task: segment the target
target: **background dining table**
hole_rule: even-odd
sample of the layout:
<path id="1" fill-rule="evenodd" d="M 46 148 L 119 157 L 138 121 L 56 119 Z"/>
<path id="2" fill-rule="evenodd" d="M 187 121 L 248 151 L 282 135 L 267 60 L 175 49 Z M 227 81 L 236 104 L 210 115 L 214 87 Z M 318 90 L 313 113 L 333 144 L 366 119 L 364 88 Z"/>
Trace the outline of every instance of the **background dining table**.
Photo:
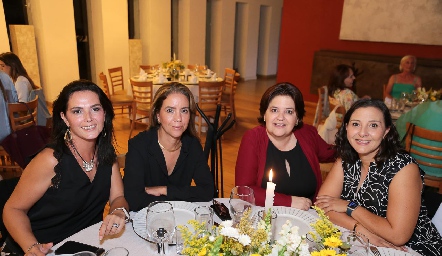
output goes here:
<path id="1" fill-rule="evenodd" d="M 102 223 L 102 222 L 90 226 L 67 238 L 53 247 L 53 251 L 47 255 L 51 256 L 55 255 L 54 251 L 63 244 L 68 241 L 75 241 L 95 246 L 102 248 L 106 251 L 116 247 L 125 247 L 129 252 L 129 256 L 154 255 L 159 255 L 157 244 L 147 241 L 138 235 L 134 228 L 134 221 L 127 223 L 124 230 L 117 235 L 105 237 L 102 241 L 99 241 L 98 236 L 98 231 Z M 403 252 L 387 248 L 382 248 L 378 247 L 380 254 L 384 256 L 398 255 L 420 255 L 410 249 L 408 253 Z M 166 255 L 177 255 L 175 246 L 170 246 L 166 245 L 165 252 L 166 250 Z M 314 209 L 310 209 L 304 214 L 317 219 L 318 215 Z M 229 209 L 229 198 L 218 198 L 215 200 L 225 204 Z M 196 205 L 210 206 L 213 202 L 195 202 Z M 220 218 L 214 214 L 213 221 L 216 223 L 221 223 Z M 265 208 L 258 206 L 254 206 L 253 211 L 258 211 Z M 132 221 L 137 214 L 137 212 L 130 212 Z M 294 208 L 287 207 L 289 211 Z M 346 229 L 339 227 L 344 232 Z M 369 255 L 373 255 L 371 250 Z"/>

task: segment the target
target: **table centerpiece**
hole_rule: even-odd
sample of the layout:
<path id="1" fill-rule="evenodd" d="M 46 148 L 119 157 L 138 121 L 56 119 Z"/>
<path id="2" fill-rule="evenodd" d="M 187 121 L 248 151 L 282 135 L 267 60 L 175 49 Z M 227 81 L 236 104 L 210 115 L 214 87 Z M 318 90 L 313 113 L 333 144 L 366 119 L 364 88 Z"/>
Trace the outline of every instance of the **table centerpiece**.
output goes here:
<path id="1" fill-rule="evenodd" d="M 289 220 L 282 226 L 277 240 L 272 241 L 271 224 L 271 209 L 267 210 L 267 214 L 254 225 L 251 219 L 251 210 L 247 210 L 242 217 L 238 225 L 234 227 L 232 221 L 224 221 L 217 227 L 213 226 L 212 230 L 206 230 L 206 225 L 193 220 L 188 221 L 191 228 L 184 226 L 177 226 L 182 233 L 184 244 L 183 255 L 192 255 L 231 256 L 235 255 L 246 256 L 262 256 L 266 255 L 275 256 L 309 256 L 336 255 L 340 256 L 345 255 L 350 248 L 349 244 L 341 241 L 341 233 L 337 227 L 332 224 L 328 217 L 320 208 L 313 207 L 317 212 L 319 217 L 316 222 L 311 224 L 313 231 L 306 235 L 299 235 L 297 226 L 293 226 Z"/>
<path id="2" fill-rule="evenodd" d="M 167 69 L 168 72 L 172 80 L 174 81 L 178 80 L 180 74 L 180 70 L 184 70 L 185 68 L 184 64 L 180 61 L 182 60 L 176 60 L 175 58 L 168 62 L 164 62 L 162 65 L 163 69 Z"/>
<path id="3" fill-rule="evenodd" d="M 427 92 L 426 89 L 424 87 L 420 87 L 415 90 L 416 96 L 418 101 L 422 102 L 427 101 L 433 101 L 440 100 L 442 97 L 442 90 L 434 90 L 431 88 Z"/>

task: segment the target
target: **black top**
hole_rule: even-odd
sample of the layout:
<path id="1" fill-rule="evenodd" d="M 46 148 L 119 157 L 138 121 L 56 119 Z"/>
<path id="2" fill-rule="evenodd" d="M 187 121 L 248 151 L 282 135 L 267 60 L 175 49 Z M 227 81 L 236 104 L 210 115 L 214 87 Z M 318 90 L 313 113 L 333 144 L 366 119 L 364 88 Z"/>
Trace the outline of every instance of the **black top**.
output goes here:
<path id="1" fill-rule="evenodd" d="M 272 168 L 273 176 L 272 182 L 276 184 L 275 192 L 281 193 L 289 195 L 309 198 L 313 201 L 316 189 L 316 177 L 298 142 L 294 148 L 288 151 L 281 151 L 275 147 L 273 143 L 269 141 L 267 152 L 267 159 L 265 169 L 265 173 L 262 180 L 261 187 L 266 189 L 270 170 Z M 288 170 L 288 168 L 290 171 L 290 175 Z"/>
<path id="2" fill-rule="evenodd" d="M 359 160 L 353 165 L 343 162 L 342 164 L 344 171 L 344 179 L 343 190 L 341 194 L 341 198 L 347 200 L 352 200 L 356 201 L 363 207 L 369 211 L 377 215 L 385 218 L 387 213 L 389 187 L 394 177 L 402 168 L 411 163 L 418 164 L 410 155 L 399 153 L 396 156 L 386 161 L 383 165 L 379 167 L 373 162 L 370 164 L 368 173 L 364 181 L 358 191 L 358 186 L 361 176 L 361 161 Z M 423 255 L 439 255 L 442 250 L 442 238 L 429 217 L 427 215 L 427 210 L 425 204 L 421 202 L 420 212 L 417 223 L 412 236 L 406 245 Z M 421 178 L 423 180 L 423 172 L 420 168 Z"/>
<path id="3" fill-rule="evenodd" d="M 199 140 L 184 133 L 181 139 L 182 145 L 178 159 L 171 175 L 169 176 L 167 171 L 166 162 L 162 151 L 158 144 L 158 130 L 154 128 L 147 131 L 143 131 L 133 138 L 129 140 L 126 158 L 124 179 L 125 197 L 129 204 L 131 211 L 137 211 L 145 207 L 150 203 L 154 201 L 178 201 L 180 200 L 192 202 L 203 201 L 209 201 L 213 198 L 214 190 L 214 181 L 205 157 Z M 156 196 L 150 195 L 145 192 L 145 187 L 151 187 L 153 186 L 167 186 L 167 196 Z M 190 186 L 193 178 L 195 186 Z"/>
<path id="4" fill-rule="evenodd" d="M 28 212 L 32 230 L 35 236 L 40 243 L 45 243 L 52 242 L 57 243 L 89 226 L 99 222 L 103 219 L 103 214 L 104 208 L 109 199 L 111 183 L 112 166 L 99 164 L 94 178 L 92 183 L 68 148 L 64 145 L 62 154 L 53 154 L 59 161 L 54 170 L 59 176 L 59 181 L 56 186 L 52 185 Z"/>

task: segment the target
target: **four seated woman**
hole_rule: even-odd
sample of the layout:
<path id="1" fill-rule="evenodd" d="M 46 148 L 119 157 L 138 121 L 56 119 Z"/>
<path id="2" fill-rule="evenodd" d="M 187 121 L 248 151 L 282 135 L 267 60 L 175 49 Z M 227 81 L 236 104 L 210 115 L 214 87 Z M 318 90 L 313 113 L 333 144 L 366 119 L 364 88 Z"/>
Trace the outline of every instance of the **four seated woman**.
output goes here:
<path id="1" fill-rule="evenodd" d="M 264 206 L 266 185 L 269 178 L 269 170 L 273 170 L 273 181 L 276 185 L 274 205 L 291 206 L 299 209 L 308 210 L 312 204 L 322 183 L 319 162 L 330 162 L 334 161 L 335 150 L 320 137 L 315 127 L 302 123 L 305 112 L 303 97 L 299 89 L 290 83 L 279 83 L 267 89 L 261 99 L 258 120 L 260 125 L 246 132 L 243 137 L 239 148 L 235 170 L 235 184 L 250 186 L 254 191 L 257 205 Z"/>
<path id="2" fill-rule="evenodd" d="M 385 104 L 378 100 L 359 100 L 349 109 L 344 118 L 344 122 L 339 131 L 336 138 L 336 149 L 339 157 L 332 168 L 320 190 L 315 204 L 324 210 L 329 216 L 331 221 L 342 227 L 359 232 L 368 237 L 370 243 L 379 246 L 405 250 L 404 244 L 423 255 L 439 255 L 442 250 L 442 238 L 427 215 L 427 211 L 422 200 L 423 177 L 424 173 L 419 167 L 414 159 L 401 147 L 399 139 L 389 111 Z"/>
<path id="3" fill-rule="evenodd" d="M 195 121 L 196 107 L 192 93 L 185 85 L 178 83 L 169 83 L 160 87 L 154 97 L 150 119 L 150 128 L 129 140 L 128 151 L 126 155 L 126 160 L 124 180 L 125 194 L 131 210 L 137 211 L 147 206 L 154 201 L 162 201 L 166 200 L 195 202 L 200 201 L 210 201 L 214 194 L 214 180 L 203 152 L 201 144 L 195 129 Z M 195 186 L 191 185 L 194 180 Z"/>

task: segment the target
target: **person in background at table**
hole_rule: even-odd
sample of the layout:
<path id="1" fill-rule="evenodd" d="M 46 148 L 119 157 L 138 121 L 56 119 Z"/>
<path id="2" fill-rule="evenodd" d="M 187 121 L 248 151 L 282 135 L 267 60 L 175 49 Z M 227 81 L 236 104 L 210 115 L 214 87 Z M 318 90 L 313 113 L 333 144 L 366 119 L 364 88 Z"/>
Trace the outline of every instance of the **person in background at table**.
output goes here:
<path id="1" fill-rule="evenodd" d="M 359 98 L 354 91 L 354 82 L 356 78 L 352 67 L 344 64 L 340 64 L 335 67 L 331 73 L 329 80 L 327 85 L 328 89 L 330 103 L 334 105 L 340 105 L 344 106 L 346 111 L 350 108 L 353 103 L 360 99 Z M 370 98 L 369 96 L 365 96 L 362 98 Z"/>
<path id="2" fill-rule="evenodd" d="M 0 70 L 0 142 L 11 133 L 9 114 L 7 104 L 10 103 L 14 103 L 18 101 L 18 96 L 16 90 L 12 81 L 7 74 Z"/>
<path id="3" fill-rule="evenodd" d="M 6 52 L 1 54 L 0 55 L 0 69 L 9 75 L 15 84 L 16 89 L 18 94 L 18 101 L 23 102 L 28 102 L 34 99 L 38 94 L 38 112 L 37 121 L 38 125 L 45 126 L 48 118 L 52 117 L 51 116 L 48 109 L 46 105 L 46 100 L 42 88 L 36 85 L 32 79 L 31 79 L 23 65 L 18 56 L 11 52 Z"/>
<path id="4" fill-rule="evenodd" d="M 409 93 L 422 86 L 421 78 L 417 75 L 413 74 L 416 68 L 416 63 L 417 61 L 415 56 L 407 55 L 402 58 L 400 62 L 399 69 L 402 73 L 392 75 L 389 79 L 386 89 L 385 93 L 387 98 L 390 100 L 393 98 L 399 99 L 402 92 Z"/>
<path id="5" fill-rule="evenodd" d="M 124 180 L 125 194 L 130 206 L 131 210 L 137 211 L 147 206 L 153 201 L 177 201 L 181 200 L 190 202 L 209 201 L 214 197 L 214 181 L 195 129 L 195 121 L 196 107 L 193 95 L 189 89 L 181 83 L 174 82 L 162 85 L 156 93 L 151 107 L 152 111 L 150 117 L 150 128 L 138 134 L 128 142 L 128 151 L 126 155 L 126 160 Z M 193 179 L 195 186 L 191 185 Z"/>
<path id="6" fill-rule="evenodd" d="M 11 52 L 6 52 L 1 54 L 0 55 L 0 68 L 6 73 L 10 76 L 14 83 L 17 91 L 20 102 L 29 102 L 29 96 L 32 90 L 39 88 L 33 81 L 28 74 L 22 63 L 18 57 L 18 56 Z"/>
<path id="7" fill-rule="evenodd" d="M 261 99 L 260 104 L 258 121 L 260 125 L 245 132 L 239 148 L 235 170 L 235 185 L 243 185 L 251 187 L 255 194 L 256 205 L 264 206 L 266 186 L 271 168 L 273 173 L 273 181 L 276 185 L 274 201 L 274 205 L 289 206 L 308 211 L 322 183 L 319 162 L 334 162 L 335 150 L 320 137 L 315 127 L 302 123 L 305 112 L 303 97 L 299 89 L 292 84 L 286 82 L 276 84 L 266 90 Z"/>
<path id="8" fill-rule="evenodd" d="M 407 133 L 406 126 L 407 122 L 415 124 L 417 126 L 430 130 L 442 132 L 442 100 L 438 100 L 433 102 L 425 102 L 416 106 L 409 111 L 401 115 L 396 122 L 396 127 L 399 134 L 399 138 L 401 139 L 405 137 Z M 442 169 L 433 167 L 425 166 L 421 166 L 421 167 L 425 173 L 431 175 L 431 176 L 442 177 Z M 412 140 L 431 146 L 442 147 L 442 143 L 433 141 L 430 141 L 416 137 Z M 436 164 L 442 164 L 442 160 L 431 159 L 419 156 L 412 155 L 417 159 L 422 158 L 426 161 L 427 160 Z M 442 152 L 438 151 L 429 151 L 430 154 L 438 156 L 442 156 Z"/>
<path id="9" fill-rule="evenodd" d="M 384 247 L 390 247 L 401 250 L 406 250 L 405 244 L 423 255 L 439 255 L 442 250 L 442 238 L 427 215 L 427 209 L 422 203 L 423 172 L 418 166 L 414 158 L 404 151 L 400 144 L 399 138 L 388 108 L 382 101 L 364 99 L 355 102 L 344 117 L 344 123 L 337 134 L 336 143 L 338 158 L 323 184 L 320 190 L 315 204 L 326 212 L 332 222 L 347 229 L 356 231 L 366 236 L 373 245 Z"/>
<path id="10" fill-rule="evenodd" d="M 65 86 L 53 104 L 54 117 L 53 121 L 52 142 L 35 157 L 25 169 L 14 191 L 4 207 L 3 218 L 5 225 L 11 236 L 6 241 L 6 251 L 23 252 L 27 255 L 46 255 L 54 244 L 59 242 L 85 228 L 103 220 L 98 235 L 100 240 L 107 235 L 112 235 L 121 232 L 129 218 L 128 211 L 128 205 L 124 197 L 123 184 L 113 144 L 114 139 L 112 122 L 114 117 L 113 107 L 106 95 L 96 84 L 86 80 L 78 80 Z M 110 204 L 110 213 L 103 219 L 103 211 L 108 200 Z"/>

